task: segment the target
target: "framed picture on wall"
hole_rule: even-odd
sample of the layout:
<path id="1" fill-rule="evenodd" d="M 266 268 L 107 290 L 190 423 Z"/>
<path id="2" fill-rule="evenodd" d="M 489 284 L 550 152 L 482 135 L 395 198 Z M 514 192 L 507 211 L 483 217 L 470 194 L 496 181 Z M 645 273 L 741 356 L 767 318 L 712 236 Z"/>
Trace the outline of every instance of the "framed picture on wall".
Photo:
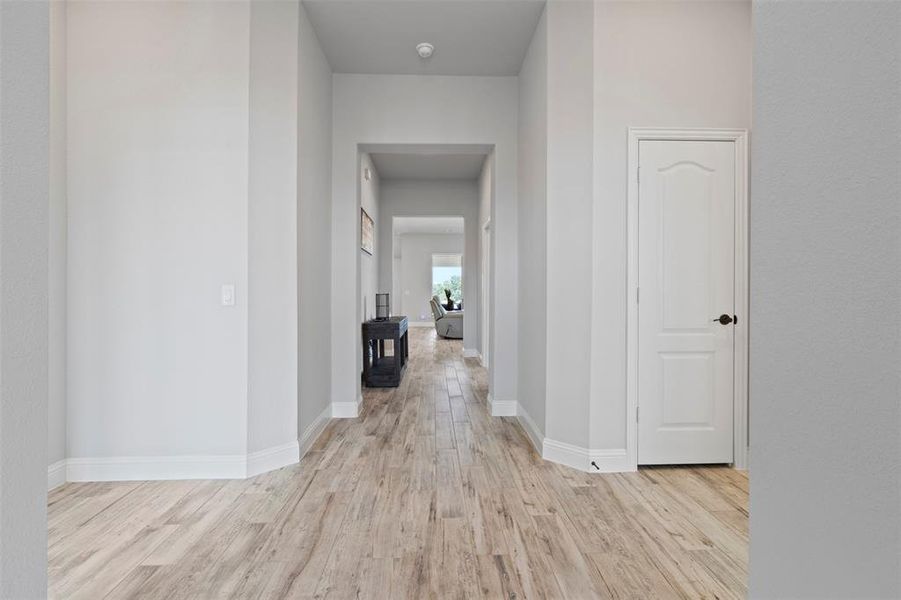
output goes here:
<path id="1" fill-rule="evenodd" d="M 373 255 L 374 249 L 374 221 L 361 206 L 361 249 L 369 255 Z"/>

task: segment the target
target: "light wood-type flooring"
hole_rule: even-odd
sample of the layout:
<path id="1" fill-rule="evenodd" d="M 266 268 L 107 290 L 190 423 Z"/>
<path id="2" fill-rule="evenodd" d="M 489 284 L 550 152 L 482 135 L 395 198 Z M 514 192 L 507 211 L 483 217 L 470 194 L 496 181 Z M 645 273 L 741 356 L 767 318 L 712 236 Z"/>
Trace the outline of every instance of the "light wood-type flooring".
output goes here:
<path id="1" fill-rule="evenodd" d="M 638 473 L 602 475 L 583 473 L 541 460 L 514 418 L 491 418 L 486 410 L 486 374 L 477 361 L 461 358 L 461 342 L 438 339 L 433 329 L 411 329 L 410 366 L 400 388 L 364 390 L 363 417 L 333 421 L 301 463 L 246 480 L 175 481 L 67 484 L 49 493 L 49 585 L 53 598 L 327 598 L 734 598 L 745 597 L 748 553 L 747 476 L 727 467 L 641 469 Z"/>

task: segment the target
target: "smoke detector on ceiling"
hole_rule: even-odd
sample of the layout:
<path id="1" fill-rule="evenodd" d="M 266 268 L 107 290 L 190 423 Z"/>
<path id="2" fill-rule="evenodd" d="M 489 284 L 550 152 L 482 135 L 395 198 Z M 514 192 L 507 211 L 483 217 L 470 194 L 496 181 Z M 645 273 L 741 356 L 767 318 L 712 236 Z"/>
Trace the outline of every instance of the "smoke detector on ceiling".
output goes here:
<path id="1" fill-rule="evenodd" d="M 424 42 L 417 44 L 416 48 L 418 55 L 423 59 L 427 59 L 431 57 L 434 51 L 434 46 L 429 43 Z"/>

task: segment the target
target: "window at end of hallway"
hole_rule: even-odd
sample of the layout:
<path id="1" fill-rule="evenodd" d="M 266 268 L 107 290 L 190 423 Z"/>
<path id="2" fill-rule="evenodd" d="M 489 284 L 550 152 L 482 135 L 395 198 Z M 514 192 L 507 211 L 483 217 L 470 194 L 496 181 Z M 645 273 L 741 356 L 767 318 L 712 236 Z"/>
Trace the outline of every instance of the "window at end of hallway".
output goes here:
<path id="1" fill-rule="evenodd" d="M 463 302 L 462 271 L 462 254 L 434 254 L 432 258 L 432 293 L 443 303 L 447 302 L 446 290 L 450 291 L 452 301 L 458 305 Z"/>

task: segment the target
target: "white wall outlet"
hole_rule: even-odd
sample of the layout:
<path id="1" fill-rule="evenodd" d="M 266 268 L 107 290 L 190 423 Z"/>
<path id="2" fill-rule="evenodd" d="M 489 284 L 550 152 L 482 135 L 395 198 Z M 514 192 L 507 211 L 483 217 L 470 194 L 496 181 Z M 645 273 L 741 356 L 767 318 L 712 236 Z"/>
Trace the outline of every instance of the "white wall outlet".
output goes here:
<path id="1" fill-rule="evenodd" d="M 221 288 L 221 305 L 227 307 L 235 305 L 235 284 L 223 284 Z"/>

